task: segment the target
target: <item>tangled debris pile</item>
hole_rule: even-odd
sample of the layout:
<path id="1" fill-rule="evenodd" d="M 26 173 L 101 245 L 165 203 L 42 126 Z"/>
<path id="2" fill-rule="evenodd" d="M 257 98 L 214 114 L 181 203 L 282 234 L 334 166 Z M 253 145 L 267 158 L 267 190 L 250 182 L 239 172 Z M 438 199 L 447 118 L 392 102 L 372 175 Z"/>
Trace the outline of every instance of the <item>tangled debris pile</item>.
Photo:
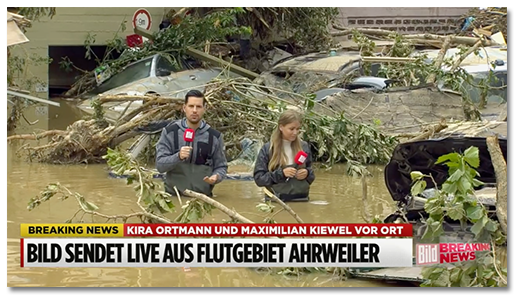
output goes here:
<path id="1" fill-rule="evenodd" d="M 462 25 L 460 35 L 476 36 L 479 37 L 482 35 L 489 37 L 496 33 L 501 32 L 506 42 L 508 34 L 507 31 L 508 26 L 507 13 L 507 7 L 490 7 L 485 9 L 473 8 L 459 20 Z"/>
<path id="2" fill-rule="evenodd" d="M 193 48 L 224 59 L 224 60 L 254 71 L 260 68 L 256 63 L 263 64 L 264 60 L 268 59 L 270 52 L 277 44 L 288 44 L 289 51 L 297 53 L 330 48 L 331 42 L 327 23 L 331 23 L 337 15 L 337 9 L 319 7 L 313 8 L 299 7 L 277 8 L 267 8 L 235 7 L 233 8 L 185 8 L 176 13 L 172 10 L 167 15 L 168 27 L 164 27 L 158 32 L 152 32 L 138 29 L 136 33 L 153 41 L 140 43 L 135 47 L 129 47 L 124 37 L 117 36 L 107 43 L 106 55 L 99 63 L 99 68 L 108 68 L 112 75 L 116 74 L 129 64 L 133 62 L 157 53 L 166 53 L 170 55 L 176 65 L 180 65 L 181 57 L 190 57 L 186 49 Z M 63 96 L 68 98 L 81 96 L 94 87 L 96 83 L 94 71 L 87 71 Z M 121 53 L 120 57 L 112 60 L 113 52 Z"/>
<path id="3" fill-rule="evenodd" d="M 267 141 L 281 112 L 287 108 L 296 108 L 304 113 L 305 121 L 304 139 L 312 144 L 316 160 L 325 162 L 330 165 L 339 162 L 347 162 L 358 164 L 385 163 L 389 158 L 391 151 L 397 143 L 393 137 L 383 135 L 373 126 L 353 122 L 344 115 L 322 105 L 316 107 L 312 96 L 306 96 L 267 87 L 257 87 L 245 78 L 217 80 L 207 85 L 205 94 L 208 106 L 206 113 L 206 121 L 216 129 L 223 132 L 228 155 L 240 153 L 240 142 L 245 138 Z M 134 97 L 113 96 L 105 97 L 100 96 L 95 104 L 96 112 L 93 119 L 77 121 L 65 131 L 45 132 L 37 136 L 18 135 L 9 137 L 8 140 L 21 139 L 39 139 L 44 136 L 51 136 L 50 143 L 35 147 L 25 147 L 32 157 L 42 162 L 62 163 L 99 162 L 109 148 L 113 148 L 143 132 L 144 128 L 154 123 L 181 118 L 182 98 L 171 98 L 144 96 Z M 143 100 L 143 104 L 122 117 L 119 121 L 111 125 L 102 118 L 103 104 L 113 100 L 124 101 Z"/>

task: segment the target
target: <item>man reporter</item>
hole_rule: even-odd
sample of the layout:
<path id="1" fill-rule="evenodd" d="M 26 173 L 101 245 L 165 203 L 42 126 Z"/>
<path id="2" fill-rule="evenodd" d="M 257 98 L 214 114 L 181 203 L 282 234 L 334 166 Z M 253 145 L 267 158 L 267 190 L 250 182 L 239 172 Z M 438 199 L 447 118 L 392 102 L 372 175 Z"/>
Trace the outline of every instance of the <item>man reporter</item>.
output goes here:
<path id="1" fill-rule="evenodd" d="M 165 191 L 172 195 L 176 195 L 174 187 L 182 194 L 187 189 L 212 197 L 212 192 L 215 185 L 221 182 L 226 175 L 228 166 L 225 154 L 225 148 L 222 134 L 213 128 L 203 120 L 206 103 L 203 93 L 197 90 L 191 90 L 186 94 L 183 108 L 185 118 L 171 122 L 163 129 L 156 148 L 156 167 L 159 173 L 166 173 L 165 180 Z M 187 129 L 192 129 L 195 133 L 190 147 L 184 136 Z"/>

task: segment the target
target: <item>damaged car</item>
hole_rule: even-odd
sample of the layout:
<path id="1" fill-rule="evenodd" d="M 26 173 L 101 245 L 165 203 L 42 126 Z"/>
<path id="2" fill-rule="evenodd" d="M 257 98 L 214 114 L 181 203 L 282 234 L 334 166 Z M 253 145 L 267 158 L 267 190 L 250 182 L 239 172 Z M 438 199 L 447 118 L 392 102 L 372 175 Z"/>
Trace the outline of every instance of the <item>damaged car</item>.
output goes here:
<path id="1" fill-rule="evenodd" d="M 352 79 L 365 75 L 362 65 L 361 56 L 358 51 L 331 51 L 329 52 L 321 52 L 311 53 L 299 56 L 291 56 L 278 61 L 272 66 L 271 70 L 262 73 L 255 83 L 267 86 L 275 87 L 299 93 L 309 91 L 318 85 L 324 88 L 328 88 L 336 87 L 336 84 L 348 77 Z M 377 76 L 380 66 L 378 63 L 372 63 L 370 76 Z"/>
<path id="2" fill-rule="evenodd" d="M 93 109 L 91 105 L 92 99 L 98 95 L 133 95 L 137 96 L 150 95 L 183 98 L 187 92 L 192 89 L 204 90 L 206 84 L 219 77 L 222 72 L 222 68 L 201 68 L 201 64 L 197 61 L 193 59 L 189 59 L 185 57 L 175 58 L 170 55 L 159 53 L 129 64 L 116 74 L 108 78 L 87 94 L 88 99 L 80 104 L 79 108 L 89 114 L 93 113 Z M 103 105 L 106 112 L 107 119 L 116 120 L 123 111 L 128 107 L 128 111 L 141 106 L 142 101 L 135 101 L 133 102 L 110 102 Z M 229 73 L 231 77 L 237 77 L 234 73 Z"/>
<path id="3" fill-rule="evenodd" d="M 390 161 L 385 168 L 384 174 L 386 186 L 393 200 L 397 202 L 397 210 L 384 219 L 385 223 L 405 222 L 413 224 L 413 235 L 415 240 L 420 240 L 425 231 L 426 225 L 423 221 L 429 217 L 424 209 L 424 205 L 435 193 L 435 183 L 439 190 L 449 176 L 447 165 L 435 163 L 440 156 L 455 152 L 462 153 L 468 148 L 473 146 L 478 148 L 480 161 L 477 171 L 480 175 L 477 179 L 485 184 L 474 189 L 479 203 L 483 204 L 487 210 L 490 218 L 497 220 L 496 211 L 496 177 L 486 142 L 486 137 L 469 137 L 451 136 L 446 138 L 425 140 L 413 142 L 401 143 L 395 148 Z M 470 241 L 474 236 L 470 229 L 472 224 L 463 225 L 447 217 L 443 224 L 444 235 L 441 237 L 448 240 L 443 242 Z M 432 175 L 435 181 L 426 178 L 427 186 L 419 196 L 412 196 L 410 192 L 413 184 L 410 173 L 414 171 L 418 171 L 426 175 Z M 507 160 L 507 139 L 499 137 L 499 144 L 505 160 Z"/>

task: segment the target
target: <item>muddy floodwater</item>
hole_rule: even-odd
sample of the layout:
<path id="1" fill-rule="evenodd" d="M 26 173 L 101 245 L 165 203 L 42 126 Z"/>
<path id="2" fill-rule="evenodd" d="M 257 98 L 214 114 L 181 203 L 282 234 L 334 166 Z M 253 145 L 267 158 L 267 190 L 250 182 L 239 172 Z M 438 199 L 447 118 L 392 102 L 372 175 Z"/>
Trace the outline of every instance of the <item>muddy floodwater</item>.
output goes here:
<path id="1" fill-rule="evenodd" d="M 194 268 L 189 271 L 177 268 L 20 268 L 20 223 L 61 223 L 72 217 L 78 209 L 78 205 L 72 198 L 62 201 L 57 198 L 43 204 L 31 212 L 27 210 L 27 203 L 48 184 L 58 182 L 75 192 L 82 194 L 88 200 L 99 206 L 102 213 L 111 214 L 127 214 L 138 210 L 133 186 L 127 186 L 124 180 L 110 178 L 105 165 L 83 165 L 61 166 L 32 163 L 15 153 L 22 143 L 14 143 L 8 146 L 8 209 L 7 276 L 8 286 L 36 287 L 57 286 L 79 287 L 83 286 L 96 287 L 202 287 L 347 287 L 377 287 L 400 286 L 388 283 L 351 279 L 344 281 L 334 280 L 331 276 L 323 274 L 314 274 L 297 277 L 287 277 L 279 275 L 258 273 L 252 270 L 243 268 Z M 305 222 L 328 223 L 343 223 L 362 222 L 362 189 L 360 180 L 345 176 L 345 166 L 338 166 L 329 171 L 317 170 L 317 178 L 311 189 L 311 203 L 292 203 L 291 207 L 298 213 Z M 215 188 L 216 200 L 237 211 L 255 222 L 264 221 L 255 206 L 262 200 L 261 190 L 251 181 L 232 180 L 223 182 Z M 382 166 L 368 167 L 373 174 L 368 180 L 368 192 L 369 210 L 372 215 L 385 215 L 393 209 L 394 204 L 385 187 Z M 66 104 L 59 108 L 52 107 L 48 114 L 48 129 L 63 129 L 77 118 L 75 112 Z M 221 222 L 229 217 L 214 209 L 213 215 L 205 217 L 204 222 Z M 284 211 L 275 216 L 277 222 L 296 222 L 293 218 Z M 246 171 L 245 167 L 230 167 L 230 171 Z M 103 219 L 95 218 L 92 222 L 103 222 Z M 22 127 L 23 132 L 30 131 L 29 127 Z M 92 218 L 85 216 L 84 220 L 89 222 Z M 174 200 L 176 206 L 180 208 L 178 201 Z M 81 219 L 81 213 L 76 218 Z"/>

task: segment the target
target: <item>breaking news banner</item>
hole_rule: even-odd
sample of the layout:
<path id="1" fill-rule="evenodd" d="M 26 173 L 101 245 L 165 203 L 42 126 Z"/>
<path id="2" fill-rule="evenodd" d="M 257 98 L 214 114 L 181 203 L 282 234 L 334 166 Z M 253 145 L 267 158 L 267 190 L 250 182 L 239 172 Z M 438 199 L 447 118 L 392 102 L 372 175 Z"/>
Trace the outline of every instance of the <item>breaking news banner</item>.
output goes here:
<path id="1" fill-rule="evenodd" d="M 395 238 L 391 239 L 372 239 L 368 238 L 358 239 L 305 239 L 297 238 L 275 239 L 265 238 L 205 239 L 184 238 L 178 239 L 97 238 L 67 238 L 51 239 L 21 239 L 21 267 L 189 267 L 329 267 L 412 267 L 412 239 Z"/>
<path id="2" fill-rule="evenodd" d="M 40 237 L 142 237 L 146 236 L 159 237 L 268 237 L 272 236 L 279 237 L 402 237 L 412 237 L 412 224 L 406 224 L 21 224 L 21 236 L 27 238 Z"/>
<path id="3" fill-rule="evenodd" d="M 467 261 L 472 261 L 476 259 L 476 252 L 490 251 L 492 246 L 488 243 L 441 243 L 437 244 L 416 244 L 416 265 L 445 264 Z"/>

